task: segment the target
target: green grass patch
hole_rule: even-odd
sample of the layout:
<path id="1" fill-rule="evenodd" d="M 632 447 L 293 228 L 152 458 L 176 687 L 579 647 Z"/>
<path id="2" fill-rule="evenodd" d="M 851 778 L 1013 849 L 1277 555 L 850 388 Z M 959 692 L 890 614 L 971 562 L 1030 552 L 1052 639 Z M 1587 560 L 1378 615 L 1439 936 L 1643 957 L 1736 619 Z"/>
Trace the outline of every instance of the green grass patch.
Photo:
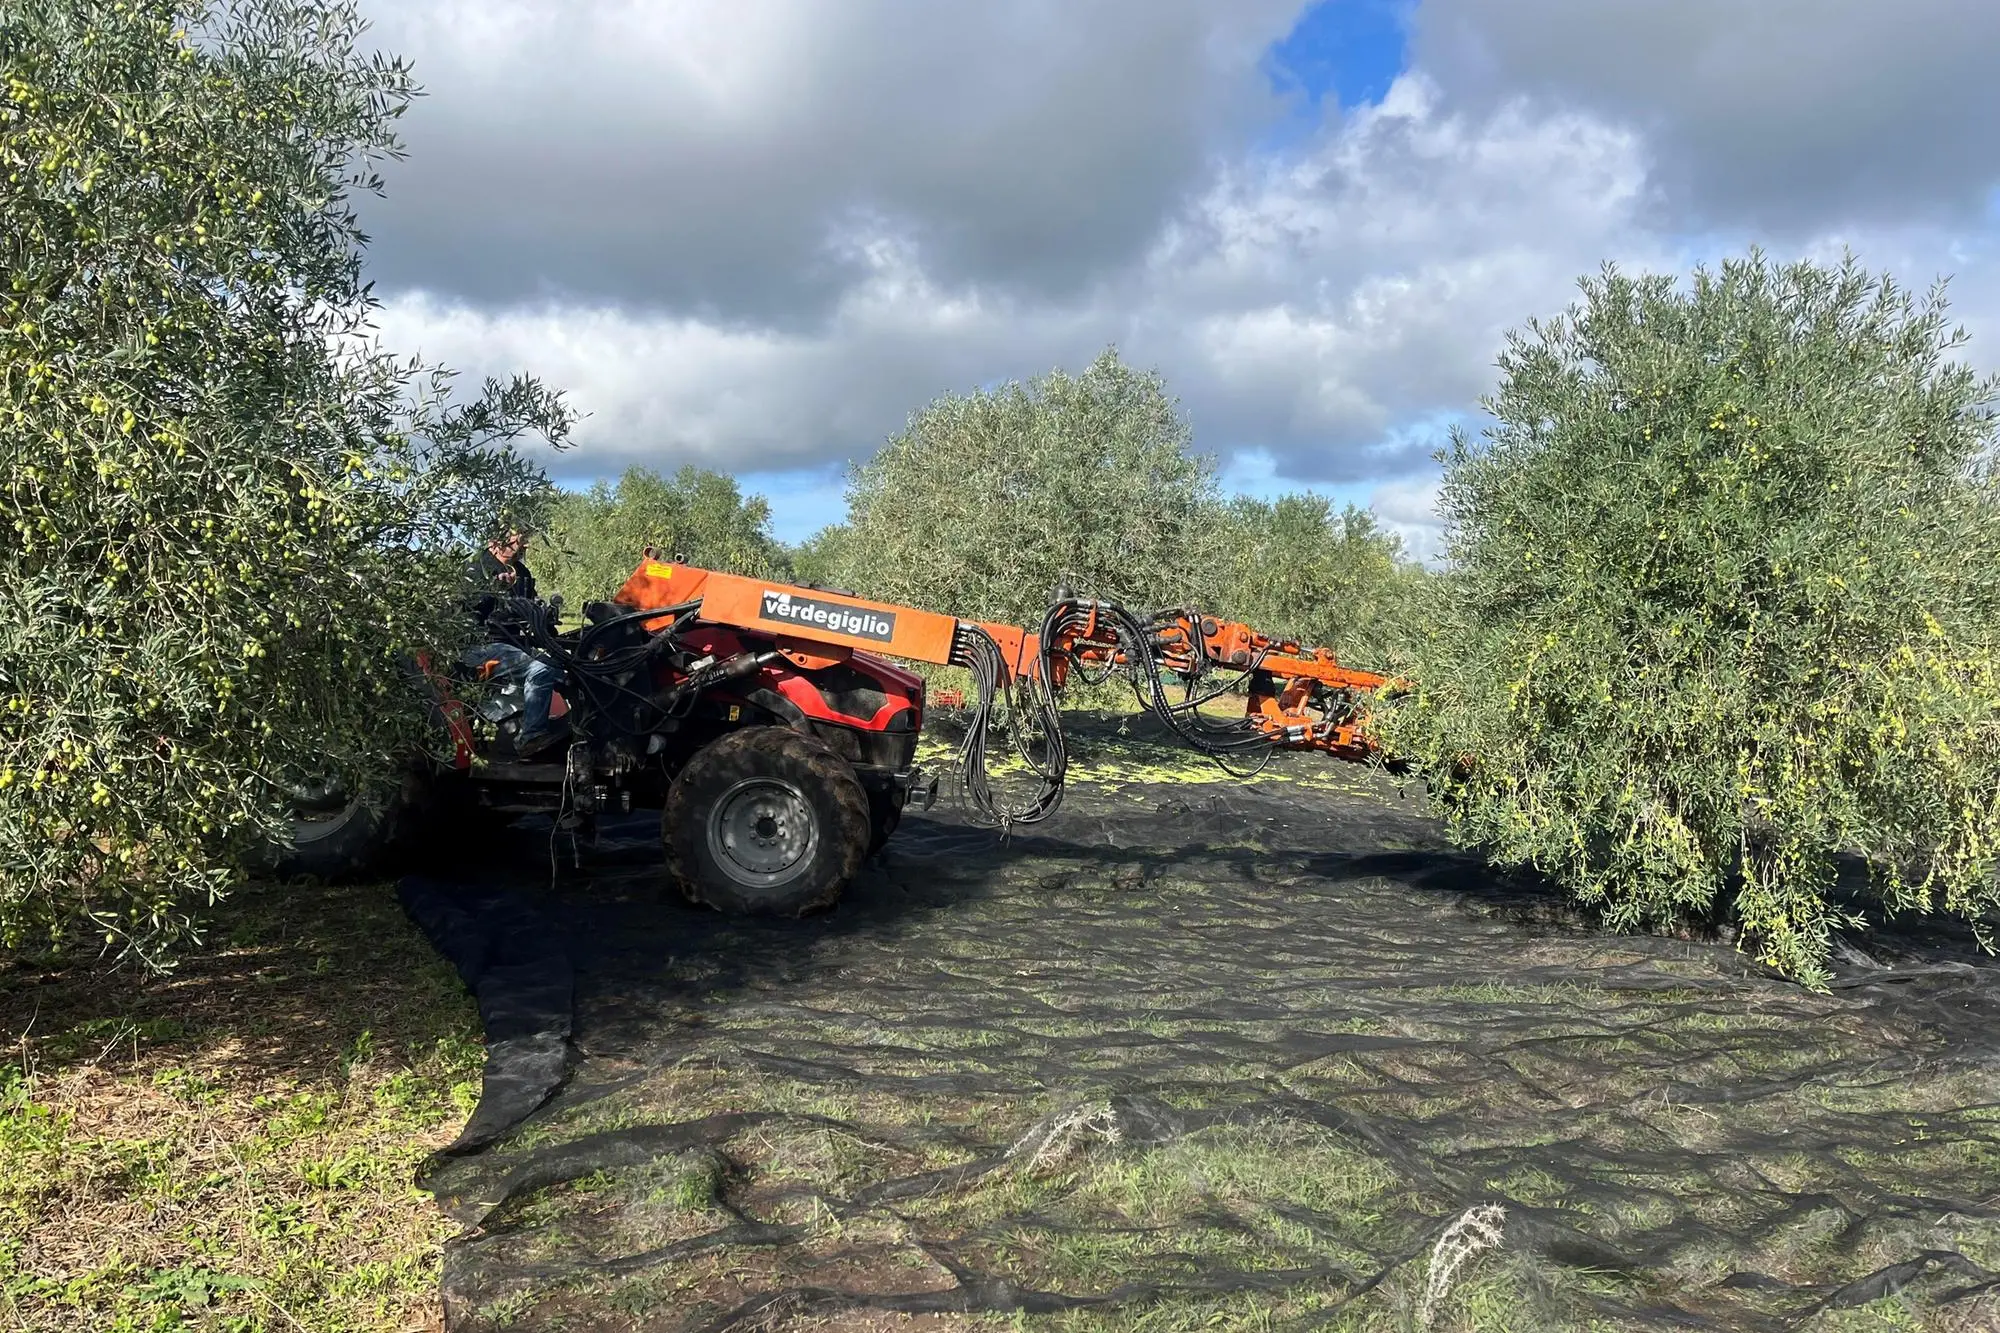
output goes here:
<path id="1" fill-rule="evenodd" d="M 188 1329 L 341 1333 L 436 1326 L 439 1245 L 455 1228 L 411 1181 L 417 1163 L 452 1137 L 476 1100 L 482 1056 L 475 1004 L 382 887 L 254 887 L 215 909 L 209 943 L 164 977 L 111 971 L 83 960 L 13 959 L 0 972 L 0 1013 L 9 1043 L 0 1070 L 0 1325 L 30 1333 Z"/>

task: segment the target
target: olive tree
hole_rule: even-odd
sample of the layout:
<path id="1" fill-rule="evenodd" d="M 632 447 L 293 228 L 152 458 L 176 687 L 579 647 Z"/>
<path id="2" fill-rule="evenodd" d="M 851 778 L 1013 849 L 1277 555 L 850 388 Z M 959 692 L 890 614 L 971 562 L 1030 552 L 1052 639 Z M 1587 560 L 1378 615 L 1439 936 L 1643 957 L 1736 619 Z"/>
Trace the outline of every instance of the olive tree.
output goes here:
<path id="1" fill-rule="evenodd" d="M 1423 567 L 1405 557 L 1400 537 L 1381 526 L 1372 511 L 1351 504 L 1338 511 L 1325 496 L 1296 492 L 1269 501 L 1238 496 L 1226 504 L 1214 522 L 1217 549 L 1211 564 L 1212 591 L 1202 592 L 1212 609 L 1276 635 L 1293 638 L 1307 645 L 1330 647 L 1354 667 L 1389 670 L 1403 661 L 1409 609 Z"/>
<path id="2" fill-rule="evenodd" d="M 844 523 L 833 523 L 823 527 L 798 544 L 787 548 L 786 559 L 793 581 L 814 586 L 839 587 L 851 571 L 852 530 Z"/>
<path id="3" fill-rule="evenodd" d="M 982 619 L 1038 624 L 1053 588 L 1067 581 L 1079 591 L 1144 603 L 1182 600 L 1200 569 L 1216 498 L 1214 461 L 1191 452 L 1189 429 L 1158 375 L 1133 370 L 1108 349 L 1079 375 L 1057 370 L 1027 382 L 937 399 L 912 417 L 905 429 L 849 476 L 847 525 L 838 540 L 837 581 L 872 596 Z"/>
<path id="4" fill-rule="evenodd" d="M 786 549 L 770 534 L 770 506 L 762 496 L 744 496 L 733 477 L 687 465 L 668 478 L 645 468 L 630 468 L 614 482 L 598 481 L 586 491 L 561 494 L 550 503 L 539 553 L 530 563 L 544 592 L 561 594 L 569 611 L 580 611 L 585 601 L 606 600 L 632 574 L 646 546 L 697 565 L 757 577 L 781 576 L 788 566 Z"/>
<path id="5" fill-rule="evenodd" d="M 398 150 L 393 124 L 415 90 L 402 63 L 358 52 L 355 8 L 332 0 L 238 0 L 225 8 L 195 0 L 14 0 L 0 9 L 0 269 L 0 599 L 0 938 L 10 945 L 62 938 L 80 924 L 125 947 L 165 946 L 238 875 L 245 849 L 283 837 L 290 791 L 307 780 L 359 784 L 389 772 L 424 731 L 424 698 L 408 679 L 413 653 L 448 650 L 463 634 L 461 569 L 491 526 L 534 504 L 545 484 L 512 443 L 526 429 L 560 442 L 569 418 L 559 398 L 527 379 L 455 401 L 448 373 L 392 357 L 372 342 L 353 195 L 380 189 L 372 166 Z"/>
<path id="6" fill-rule="evenodd" d="M 1964 335 L 1948 328 L 1941 286 L 1922 298 L 1855 265 L 1776 264 L 1756 252 L 1684 283 L 1605 270 L 1564 315 L 1510 336 L 1481 439 L 1457 432 L 1443 460 L 1448 569 L 1430 600 L 1416 693 L 1381 718 L 1383 738 L 1427 767 L 1435 800 L 1462 838 L 1547 873 L 1619 926 L 1734 920 L 1763 961 L 1811 985 L 1824 983 L 1831 931 L 1861 925 L 1869 909 L 1953 912 L 1975 922 L 1995 904 L 1994 851 L 2000 832 L 1999 517 L 1993 471 L 1995 385 L 1950 357 Z M 1844 853 L 1866 858 L 1870 895 L 1847 894 L 1839 876 Z"/>

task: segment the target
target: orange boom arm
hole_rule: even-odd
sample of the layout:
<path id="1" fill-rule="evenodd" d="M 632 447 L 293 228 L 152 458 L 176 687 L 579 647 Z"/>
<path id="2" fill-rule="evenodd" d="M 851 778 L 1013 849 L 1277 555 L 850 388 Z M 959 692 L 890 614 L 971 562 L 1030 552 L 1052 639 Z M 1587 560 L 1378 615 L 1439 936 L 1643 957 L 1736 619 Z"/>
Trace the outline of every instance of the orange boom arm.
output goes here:
<path id="1" fill-rule="evenodd" d="M 1147 707 L 1184 741 L 1220 760 L 1250 756 L 1280 748 L 1317 750 L 1343 759 L 1365 760 L 1376 752 L 1364 733 L 1364 698 L 1396 683 L 1381 675 L 1344 667 L 1330 650 L 1275 639 L 1246 626 L 1185 610 L 1162 612 L 1143 622 L 1117 604 L 1057 596 L 1039 634 L 1011 625 L 962 620 L 943 613 L 862 598 L 849 593 L 761 580 L 655 559 L 651 551 L 613 599 L 632 610 L 660 612 L 644 622 L 649 631 L 667 630 L 685 617 L 756 634 L 799 668 L 812 669 L 844 662 L 856 652 L 971 670 L 981 692 L 962 758 L 963 778 L 975 791 L 975 803 L 1002 823 L 1031 822 L 1051 812 L 1059 801 L 1066 761 L 1054 696 L 1072 669 L 1100 668 L 1128 672 Z M 984 777 L 984 738 L 997 701 L 1009 694 L 1040 718 L 1047 749 L 1040 757 L 1020 751 L 1044 781 L 1044 795 L 1024 812 L 995 813 Z M 1244 684 L 1246 713 L 1233 721 L 1202 714 L 1200 704 Z M 1190 697 L 1170 701 L 1159 680 L 1162 672 L 1181 677 Z M 1218 672 L 1228 679 L 1204 696 L 1197 693 Z M 1009 727 L 1018 750 L 1022 735 Z"/>
<path id="2" fill-rule="evenodd" d="M 961 664 L 966 634 L 977 631 L 992 639 L 1011 678 L 1037 675 L 1040 639 L 1014 626 L 964 621 L 945 614 L 866 599 L 844 593 L 740 576 L 647 558 L 612 599 L 634 609 L 666 608 L 698 602 L 701 620 L 768 634 L 789 654 L 837 661 L 856 650 L 935 665 Z M 665 628 L 671 616 L 645 622 L 649 629 Z"/>
<path id="3" fill-rule="evenodd" d="M 1343 666 L 1331 650 L 1273 638 L 1247 625 L 1188 610 L 1161 612 L 1142 625 L 1127 619 L 1121 636 L 1119 619 L 1128 614 L 1108 603 L 1078 603 L 1051 642 L 1064 662 L 1144 671 L 1149 663 L 1133 660 L 1132 641 L 1142 634 L 1151 669 L 1168 671 L 1188 682 L 1192 691 L 1214 671 L 1247 674 L 1245 720 L 1265 742 L 1286 748 L 1319 750 L 1347 760 L 1365 760 L 1378 750 L 1364 732 L 1365 698 L 1400 683 L 1384 675 Z M 1195 705 L 1168 706 L 1162 695 L 1155 702 L 1184 714 L 1194 714 Z"/>

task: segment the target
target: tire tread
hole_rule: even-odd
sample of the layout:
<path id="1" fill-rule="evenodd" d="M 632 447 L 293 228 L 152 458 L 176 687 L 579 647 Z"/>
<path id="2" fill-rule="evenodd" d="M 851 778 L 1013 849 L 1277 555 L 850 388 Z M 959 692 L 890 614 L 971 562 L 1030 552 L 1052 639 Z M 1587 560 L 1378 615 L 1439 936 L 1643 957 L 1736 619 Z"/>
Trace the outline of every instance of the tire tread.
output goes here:
<path id="1" fill-rule="evenodd" d="M 832 906 L 860 868 L 870 846 L 871 817 L 867 793 L 849 763 L 817 739 L 783 726 L 758 726 L 727 733 L 694 756 L 672 784 L 661 816 L 669 878 L 689 901 L 725 912 L 764 915 L 800 916 Z M 834 873 L 814 876 L 800 893 L 776 903 L 752 900 L 731 886 L 701 872 L 705 834 L 700 816 L 701 789 L 711 782 L 751 773 L 781 773 L 795 763 L 805 770 L 800 779 L 832 802 L 834 818 L 821 831 L 821 838 L 835 841 Z"/>

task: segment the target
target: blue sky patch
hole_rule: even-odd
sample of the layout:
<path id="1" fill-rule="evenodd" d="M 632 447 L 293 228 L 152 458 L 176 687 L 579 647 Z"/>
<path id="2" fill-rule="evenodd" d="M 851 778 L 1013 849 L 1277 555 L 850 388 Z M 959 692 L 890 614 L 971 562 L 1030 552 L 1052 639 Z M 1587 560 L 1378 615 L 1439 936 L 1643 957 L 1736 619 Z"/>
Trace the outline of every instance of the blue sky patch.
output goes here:
<path id="1" fill-rule="evenodd" d="M 1265 66 L 1276 90 L 1302 101 L 1301 113 L 1315 122 L 1326 111 L 1329 99 L 1337 108 L 1379 102 L 1405 65 L 1407 23 L 1416 0 L 1314 0 L 1285 39 L 1272 48 Z"/>
<path id="2" fill-rule="evenodd" d="M 803 542 L 825 526 L 844 521 L 846 514 L 844 467 L 838 465 L 825 468 L 790 471 L 742 472 L 735 474 L 744 495 L 762 495 L 770 504 L 773 536 L 789 545 Z"/>

